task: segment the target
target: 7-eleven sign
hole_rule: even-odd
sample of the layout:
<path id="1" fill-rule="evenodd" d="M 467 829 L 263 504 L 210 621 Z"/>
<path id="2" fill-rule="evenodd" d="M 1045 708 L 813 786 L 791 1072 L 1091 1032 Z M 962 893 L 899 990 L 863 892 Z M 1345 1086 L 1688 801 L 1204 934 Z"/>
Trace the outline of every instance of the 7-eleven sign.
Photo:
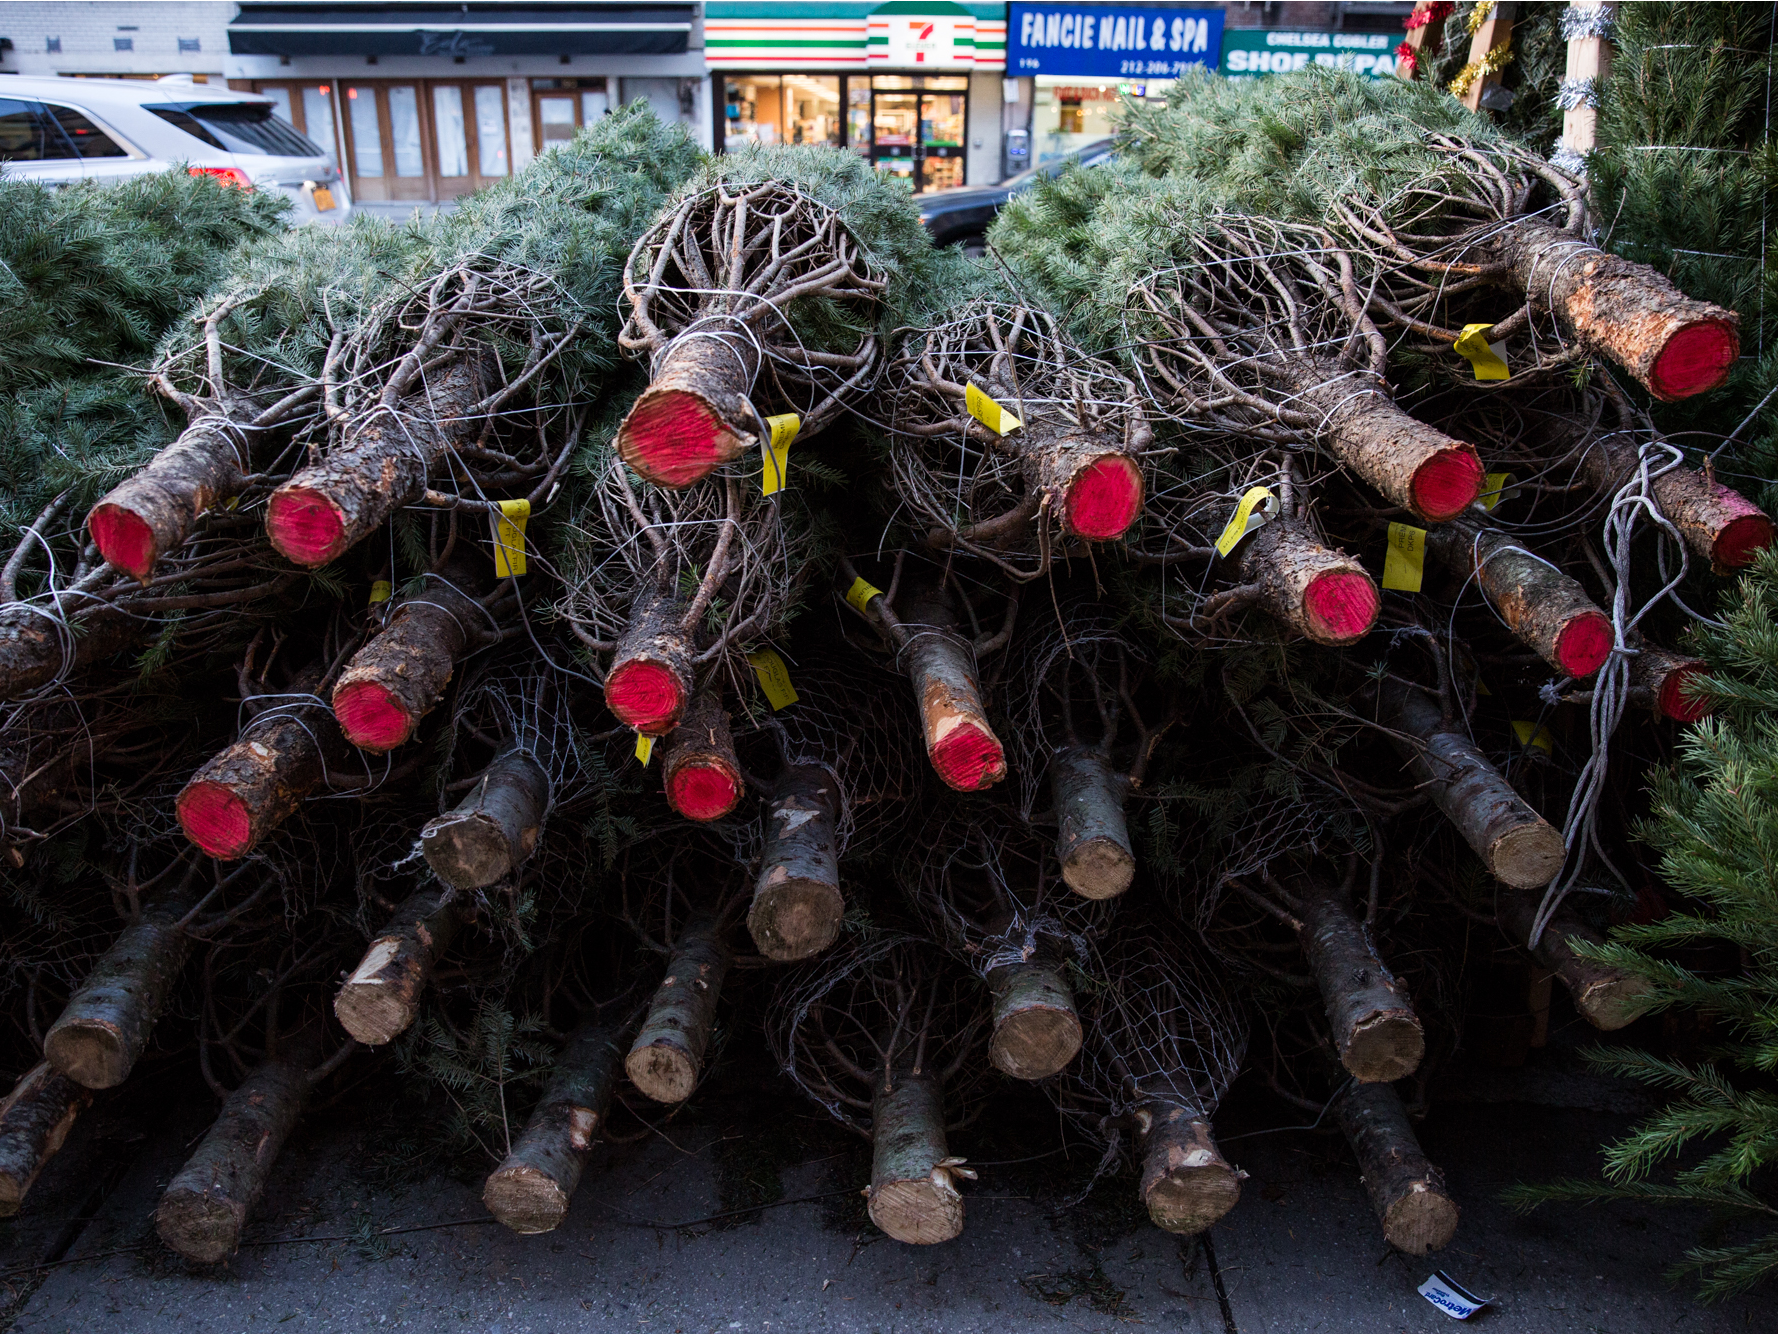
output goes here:
<path id="1" fill-rule="evenodd" d="M 972 68 L 975 62 L 975 19 L 966 13 L 959 15 L 924 13 L 880 12 L 870 15 L 868 26 L 868 62 L 872 67 L 893 68 Z M 902 10 L 904 6 L 896 5 L 885 9 Z"/>

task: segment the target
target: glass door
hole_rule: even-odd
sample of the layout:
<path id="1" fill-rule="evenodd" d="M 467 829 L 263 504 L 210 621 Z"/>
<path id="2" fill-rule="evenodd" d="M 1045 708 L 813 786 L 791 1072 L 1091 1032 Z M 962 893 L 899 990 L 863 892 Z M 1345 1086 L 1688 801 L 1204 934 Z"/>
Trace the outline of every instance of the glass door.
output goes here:
<path id="1" fill-rule="evenodd" d="M 966 92 L 923 92 L 920 98 L 919 190 L 924 191 L 962 185 L 965 180 L 965 150 Z"/>
<path id="2" fill-rule="evenodd" d="M 963 79 L 911 78 L 904 76 L 877 76 L 872 93 L 870 157 L 878 172 L 917 193 L 965 184 L 967 85 Z"/>
<path id="3" fill-rule="evenodd" d="M 588 79 L 531 79 L 535 149 L 541 152 L 572 139 L 579 128 L 594 123 L 610 110 L 610 98 L 607 80 L 603 78 Z"/>
<path id="4" fill-rule="evenodd" d="M 504 88 L 497 84 L 434 84 L 430 88 L 435 161 L 440 199 L 464 195 L 508 174 L 509 166 Z"/>
<path id="5" fill-rule="evenodd" d="M 873 94 L 871 161 L 876 170 L 888 179 L 912 191 L 918 188 L 917 157 L 920 146 L 920 93 L 912 91 L 879 91 Z"/>
<path id="6" fill-rule="evenodd" d="M 353 198 L 365 201 L 423 201 L 430 197 L 423 146 L 419 91 L 416 85 L 359 84 L 346 87 L 347 126 L 349 131 Z"/>

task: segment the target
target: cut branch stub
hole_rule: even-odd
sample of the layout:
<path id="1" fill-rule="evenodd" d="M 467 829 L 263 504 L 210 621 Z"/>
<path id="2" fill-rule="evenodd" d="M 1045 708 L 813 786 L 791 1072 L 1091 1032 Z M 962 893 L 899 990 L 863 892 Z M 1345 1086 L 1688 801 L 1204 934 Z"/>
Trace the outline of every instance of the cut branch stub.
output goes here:
<path id="1" fill-rule="evenodd" d="M 92 1091 L 58 1072 L 45 1061 L 27 1072 L 0 1104 L 0 1219 L 16 1214 L 44 1165 L 58 1152 L 78 1115 L 91 1101 Z"/>
<path id="2" fill-rule="evenodd" d="M 1305 527 L 1288 519 L 1265 524 L 1234 552 L 1234 578 L 1259 590 L 1258 605 L 1280 622 L 1316 643 L 1334 646 L 1350 644 L 1371 631 L 1380 609 L 1380 593 L 1361 565 L 1341 552 L 1323 545 Z"/>
<path id="3" fill-rule="evenodd" d="M 522 865 L 536 848 L 544 820 L 551 806 L 551 778 L 532 754 L 513 743 L 500 753 L 479 776 L 467 795 L 449 812 L 431 819 L 421 831 L 421 844 L 427 865 L 447 884 L 462 890 L 479 889 L 495 883 Z"/>
<path id="4" fill-rule="evenodd" d="M 686 925 L 672 951 L 664 978 L 652 998 L 647 1015 L 625 1061 L 625 1071 L 638 1089 L 654 1101 L 671 1104 L 682 1102 L 693 1093 L 714 1026 L 716 1006 L 731 958 L 720 937 L 718 922 L 705 916 Z"/>
<path id="5" fill-rule="evenodd" d="M 1731 310 L 1685 296 L 1669 279 L 1650 267 L 1602 251 L 1545 221 L 1524 219 L 1505 229 L 1500 241 L 1503 257 L 1535 306 L 1550 308 L 1579 341 L 1616 361 L 1659 400 L 1673 402 L 1715 389 L 1725 382 L 1740 353 L 1739 316 Z"/>
<path id="6" fill-rule="evenodd" d="M 392 404 L 379 402 L 347 425 L 341 443 L 319 462 L 301 470 L 274 492 L 268 502 L 266 528 L 271 545 L 295 564 L 311 568 L 327 564 L 373 532 L 393 511 L 422 499 L 432 470 L 452 447 L 472 443 L 486 423 L 468 413 L 483 396 L 489 357 L 480 352 L 460 355 L 441 378 L 429 386 Z"/>
<path id="7" fill-rule="evenodd" d="M 987 981 L 993 995 L 993 1031 L 988 1055 L 996 1068 L 1015 1078 L 1031 1081 L 1045 1079 L 1067 1067 L 1082 1045 L 1082 1027 L 1066 976 L 1056 962 L 1040 960 L 1003 965 L 988 972 Z"/>
<path id="8" fill-rule="evenodd" d="M 1698 471 L 1681 466 L 1667 469 L 1653 479 L 1651 489 L 1663 514 L 1676 526 L 1689 549 L 1719 573 L 1745 567 L 1774 542 L 1774 522 L 1745 497 Z M 1619 438 L 1604 437 L 1589 446 L 1582 460 L 1589 480 L 1603 492 L 1614 493 L 1631 479 L 1639 467 L 1639 450 Z M 1665 466 L 1664 452 L 1655 459 L 1656 466 Z"/>
<path id="9" fill-rule="evenodd" d="M 1135 860 L 1125 820 L 1124 803 L 1130 781 L 1112 769 L 1110 762 L 1093 746 L 1068 746 L 1054 753 L 1050 765 L 1058 827 L 1057 850 L 1064 882 L 1075 892 L 1089 899 L 1109 899 L 1125 892 L 1134 878 Z"/>
<path id="10" fill-rule="evenodd" d="M 590 1023 L 578 1028 L 558 1057 L 545 1092 L 500 1166 L 486 1178 L 482 1199 L 491 1214 L 512 1231 L 527 1235 L 552 1231 L 565 1219 L 572 1197 L 605 1119 L 618 1078 L 622 1045 L 627 1035 L 616 1029 Z"/>
<path id="11" fill-rule="evenodd" d="M 684 818 L 701 822 L 713 821 L 727 815 L 739 804 L 744 786 L 732 736 L 729 717 L 718 691 L 708 690 L 697 695 L 668 739 L 663 771 L 664 788 L 671 808 Z"/>
<path id="12" fill-rule="evenodd" d="M 111 607 L 98 607 L 84 615 L 72 614 L 67 617 L 72 628 L 66 628 L 53 608 L 17 603 L 0 608 L 0 699 L 14 701 L 63 674 L 95 663 L 142 639 L 156 622 L 146 616 L 133 616 Z M 64 599 L 72 613 L 78 609 L 78 599 Z"/>
<path id="13" fill-rule="evenodd" d="M 1467 737 L 1444 719 L 1437 701 L 1421 690 L 1392 679 L 1384 681 L 1378 690 L 1379 722 L 1397 735 L 1391 736 L 1416 786 L 1423 787 L 1496 878 L 1518 888 L 1546 886 L 1560 870 L 1565 854 L 1562 835 L 1531 808 Z"/>
<path id="14" fill-rule="evenodd" d="M 1605 664 L 1615 640 L 1611 620 L 1592 601 L 1580 583 L 1533 554 L 1508 535 L 1467 519 L 1458 519 L 1428 532 L 1427 548 L 1441 565 L 1463 578 L 1472 578 L 1512 633 L 1558 671 L 1573 679 L 1585 679 Z"/>
<path id="15" fill-rule="evenodd" d="M 183 890 L 144 909 L 139 921 L 129 926 L 95 964 L 44 1039 L 45 1057 L 57 1070 L 90 1089 L 107 1089 L 122 1084 L 142 1053 L 188 957 L 191 940 L 178 924 L 196 905 L 196 898 Z"/>
<path id="16" fill-rule="evenodd" d="M 1224 1159 L 1214 1141 L 1211 1123 L 1181 1107 L 1154 1100 L 1139 1107 L 1135 1116 L 1143 1150 L 1140 1195 L 1153 1223 L 1166 1231 L 1188 1235 L 1203 1232 L 1231 1210 L 1239 1200 L 1241 1174 Z"/>
<path id="17" fill-rule="evenodd" d="M 1343 893 L 1314 876 L 1295 877 L 1290 886 L 1302 912 L 1301 944 L 1324 1003 L 1336 1051 L 1346 1071 L 1362 1082 L 1391 1082 L 1415 1073 L 1424 1055 L 1423 1029 L 1403 988 L 1379 958 L 1367 928 L 1357 917 Z"/>
<path id="18" fill-rule="evenodd" d="M 1563 906 L 1546 925 L 1536 948 L 1529 951 L 1536 961 L 1560 979 L 1570 993 L 1577 1009 L 1595 1028 L 1609 1032 L 1621 1029 L 1649 1011 L 1657 1001 L 1650 980 L 1578 956 L 1568 942 L 1577 940 L 1596 945 L 1606 943 L 1603 937 Z M 1517 946 L 1525 949 L 1539 904 L 1536 895 L 1501 891 L 1497 909 L 1500 925 Z"/>
<path id="19" fill-rule="evenodd" d="M 135 474 L 108 493 L 88 514 L 88 529 L 103 558 L 147 584 L 160 557 L 182 545 L 203 513 L 240 493 L 245 488 L 251 444 L 262 431 L 236 423 L 219 414 L 206 413 L 193 419 L 176 439 Z"/>
<path id="20" fill-rule="evenodd" d="M 845 908 L 839 877 L 837 843 L 839 796 L 835 778 L 824 766 L 802 765 L 790 767 L 774 786 L 769 798 L 765 849 L 747 922 L 749 932 L 761 953 L 776 961 L 790 961 L 809 957 L 826 949 L 836 939 Z"/>
<path id="21" fill-rule="evenodd" d="M 1425 1158 L 1398 1095 L 1389 1083 L 1354 1083 L 1336 1099 L 1333 1111 L 1359 1165 L 1367 1193 L 1390 1244 L 1408 1254 L 1422 1256 L 1443 1248 L 1455 1236 L 1460 1211 L 1447 1192 L 1442 1173 Z"/>
<path id="22" fill-rule="evenodd" d="M 692 643 L 679 624 L 685 609 L 670 596 L 655 595 L 638 598 L 630 623 L 618 641 L 604 687 L 606 707 L 625 725 L 647 736 L 665 736 L 679 724 L 694 689 Z"/>
<path id="23" fill-rule="evenodd" d="M 1641 640 L 1636 646 L 1639 651 L 1630 660 L 1630 697 L 1665 718 L 1684 723 L 1696 722 L 1713 711 L 1710 701 L 1691 692 L 1687 683 L 1704 679 L 1709 673 L 1708 664 L 1702 660 L 1674 653 Z"/>
<path id="24" fill-rule="evenodd" d="M 469 587 L 467 572 L 453 570 L 450 578 L 430 576 L 418 591 L 403 598 L 381 631 L 360 648 L 334 686 L 331 696 L 332 709 L 347 740 L 361 749 L 381 754 L 408 742 L 421 719 L 440 701 L 459 661 L 492 629 L 488 611 L 463 589 Z"/>
<path id="25" fill-rule="evenodd" d="M 448 946 L 458 924 L 458 912 L 446 888 L 419 891 L 405 901 L 378 937 L 372 941 L 357 969 L 340 988 L 334 1003 L 335 1013 L 349 1034 L 367 1046 L 384 1045 L 409 1027 L 417 1015 L 426 985 L 439 956 Z"/>
<path id="26" fill-rule="evenodd" d="M 677 337 L 663 352 L 649 386 L 630 409 L 618 431 L 615 444 L 622 460 L 646 482 L 674 490 L 690 486 L 758 443 L 750 429 L 756 420 L 748 395 L 757 367 L 755 343 L 745 336 L 722 337 L 701 329 Z"/>
<path id="27" fill-rule="evenodd" d="M 933 1076 L 897 1071 L 874 1094 L 872 1110 L 873 1161 L 868 1210 L 872 1222 L 893 1239 L 911 1244 L 937 1244 L 960 1235 L 964 1220 L 963 1198 L 956 1187 L 944 1129 L 941 1086 Z"/>
<path id="28" fill-rule="evenodd" d="M 905 621 L 910 636 L 902 650 L 902 666 L 912 680 L 921 718 L 927 752 L 934 769 L 947 785 L 959 791 L 980 791 L 1000 781 L 1007 774 L 1004 748 L 990 725 L 981 696 L 973 651 L 957 629 L 957 616 L 943 588 L 932 588 L 910 598 Z"/>

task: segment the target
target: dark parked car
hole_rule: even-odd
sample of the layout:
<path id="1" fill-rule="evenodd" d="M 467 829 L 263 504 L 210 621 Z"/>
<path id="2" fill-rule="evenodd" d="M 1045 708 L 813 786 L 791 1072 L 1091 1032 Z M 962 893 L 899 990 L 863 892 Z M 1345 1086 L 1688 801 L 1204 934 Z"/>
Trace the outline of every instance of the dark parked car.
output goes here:
<path id="1" fill-rule="evenodd" d="M 985 241 L 985 233 L 999 211 L 1014 195 L 1027 189 L 1041 177 L 1055 175 L 1070 163 L 1077 162 L 1084 166 L 1095 166 L 1110 160 L 1113 155 L 1114 140 L 1104 139 L 1088 144 L 1056 161 L 1027 170 L 993 186 L 963 186 L 929 192 L 917 197 L 921 220 L 938 245 L 961 244 L 966 252 L 979 252 Z"/>

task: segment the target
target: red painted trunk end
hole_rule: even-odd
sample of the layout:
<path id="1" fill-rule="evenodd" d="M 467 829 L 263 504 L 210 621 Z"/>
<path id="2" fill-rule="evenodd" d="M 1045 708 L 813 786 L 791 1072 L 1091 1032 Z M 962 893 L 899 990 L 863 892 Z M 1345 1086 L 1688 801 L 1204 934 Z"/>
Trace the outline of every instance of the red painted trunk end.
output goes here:
<path id="1" fill-rule="evenodd" d="M 1598 671 L 1608 658 L 1613 644 L 1613 631 L 1610 621 L 1601 612 L 1588 612 L 1574 618 L 1559 632 L 1555 648 L 1558 666 L 1572 678 L 1583 679 Z"/>
<path id="2" fill-rule="evenodd" d="M 297 565 L 312 568 L 327 564 L 346 549 L 344 522 L 333 502 L 322 493 L 306 487 L 286 486 L 273 494 L 268 504 L 266 524 L 268 537 L 274 548 Z"/>
<path id="3" fill-rule="evenodd" d="M 659 663 L 641 660 L 624 663 L 616 668 L 607 679 L 604 693 L 608 708 L 623 724 L 647 735 L 663 735 L 677 724 L 686 702 L 686 691 L 674 673 Z"/>
<path id="4" fill-rule="evenodd" d="M 1379 612 L 1380 596 L 1373 582 L 1365 574 L 1349 571 L 1333 571 L 1316 576 L 1304 592 L 1304 609 L 1316 641 L 1328 644 L 1344 644 L 1352 642 L 1369 632 Z"/>
<path id="5" fill-rule="evenodd" d="M 88 524 L 90 533 L 102 556 L 113 565 L 145 583 L 151 572 L 156 556 L 153 533 L 148 523 L 131 511 L 109 502 L 100 502 L 89 515 Z"/>
<path id="6" fill-rule="evenodd" d="M 1480 461 L 1472 451 L 1462 448 L 1452 448 L 1435 455 L 1420 466 L 1413 478 L 1410 488 L 1415 510 L 1429 522 L 1444 522 L 1463 512 L 1479 497 L 1484 481 L 1484 473 Z"/>
<path id="7" fill-rule="evenodd" d="M 1143 503 L 1143 483 L 1140 471 L 1134 461 L 1122 455 L 1107 455 L 1093 461 L 1075 477 L 1065 501 L 1065 521 L 1069 531 L 1087 540 L 1110 540 L 1122 536 L 1140 515 Z"/>
<path id="8" fill-rule="evenodd" d="M 1004 777 L 1006 769 L 1003 747 L 991 731 L 972 723 L 964 723 L 953 730 L 931 749 L 930 758 L 935 770 L 946 784 L 957 790 L 970 791 L 985 789 Z"/>
<path id="9" fill-rule="evenodd" d="M 640 475 L 653 483 L 670 488 L 683 488 L 709 475 L 724 459 L 727 427 L 703 399 L 683 390 L 664 390 L 658 393 L 645 393 L 631 411 L 619 431 L 618 443 L 621 454 Z"/>
<path id="10" fill-rule="evenodd" d="M 1725 382 L 1740 351 L 1738 331 L 1720 320 L 1702 320 L 1683 327 L 1671 337 L 1656 358 L 1650 373 L 1650 388 L 1656 397 L 1666 401 L 1675 401 L 1715 389 Z"/>
<path id="11" fill-rule="evenodd" d="M 335 715 L 346 738 L 355 746 L 380 753 L 391 750 L 407 741 L 412 731 L 415 721 L 387 688 L 374 681 L 360 681 L 349 684 L 334 694 L 332 703 Z"/>
<path id="12" fill-rule="evenodd" d="M 188 839 L 208 855 L 223 860 L 236 859 L 246 854 L 252 846 L 251 818 L 246 802 L 229 787 L 209 781 L 197 781 L 188 785 L 175 802 L 177 818 Z"/>
<path id="13" fill-rule="evenodd" d="M 731 774 L 719 766 L 692 762 L 679 768 L 667 784 L 667 797 L 672 808 L 686 819 L 702 822 L 712 821 L 727 815 L 738 804 L 742 794 L 740 787 Z"/>

